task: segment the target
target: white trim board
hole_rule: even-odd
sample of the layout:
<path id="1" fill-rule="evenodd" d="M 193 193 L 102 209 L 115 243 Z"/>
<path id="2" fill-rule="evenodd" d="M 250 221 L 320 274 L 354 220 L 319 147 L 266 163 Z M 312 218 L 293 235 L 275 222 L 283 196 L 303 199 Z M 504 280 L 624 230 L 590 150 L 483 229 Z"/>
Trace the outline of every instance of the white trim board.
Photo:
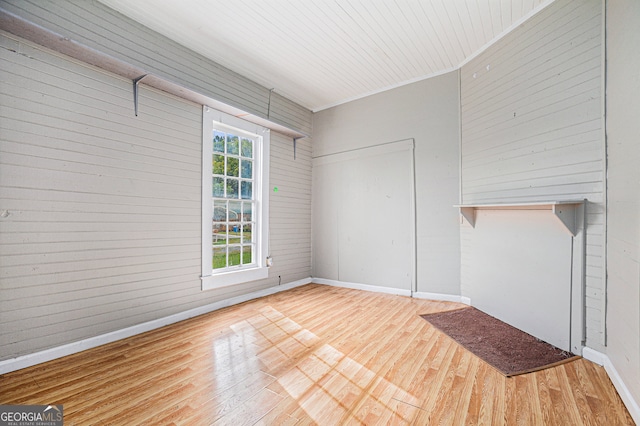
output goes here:
<path id="1" fill-rule="evenodd" d="M 603 366 L 613 384 L 630 414 L 636 424 L 640 425 L 640 404 L 636 401 L 608 356 L 593 349 L 588 347 L 584 347 L 582 352 L 584 358 L 599 365 Z"/>
<path id="2" fill-rule="evenodd" d="M 367 291 L 390 294 L 405 296 L 411 296 L 411 292 L 410 290 L 387 287 L 358 283 L 353 283 L 334 280 L 314 277 L 312 279 L 313 283 L 345 288 Z"/>
<path id="3" fill-rule="evenodd" d="M 418 292 L 414 292 L 412 296 L 413 297 L 421 299 L 425 299 L 439 301 L 445 301 L 461 303 L 471 306 L 471 299 L 468 297 L 457 295 L 444 294 L 440 293 Z"/>
<path id="4" fill-rule="evenodd" d="M 171 324 L 244 302 L 273 294 L 311 283 L 312 279 L 310 277 L 285 284 L 222 300 L 200 307 L 136 325 L 97 336 L 30 354 L 0 361 L 0 375 L 32 366 L 106 344 L 149 331 Z"/>
<path id="5" fill-rule="evenodd" d="M 467 305 L 471 305 L 471 301 L 470 298 L 462 296 L 437 293 L 419 292 L 411 292 L 410 290 L 378 286 L 366 284 L 346 282 L 335 280 L 313 277 L 312 282 L 316 284 L 320 284 L 338 287 L 367 291 L 390 294 L 433 300 L 438 301 L 446 301 L 462 303 Z"/>

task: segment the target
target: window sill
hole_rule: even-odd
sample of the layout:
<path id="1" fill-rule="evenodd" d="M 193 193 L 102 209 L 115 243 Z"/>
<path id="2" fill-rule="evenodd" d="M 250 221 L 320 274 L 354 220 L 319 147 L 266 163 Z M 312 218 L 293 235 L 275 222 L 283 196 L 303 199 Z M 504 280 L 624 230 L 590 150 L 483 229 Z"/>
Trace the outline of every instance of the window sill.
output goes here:
<path id="1" fill-rule="evenodd" d="M 246 269 L 235 271 L 216 274 L 201 277 L 202 283 L 202 291 L 220 288 L 257 280 L 268 278 L 268 267 L 255 267 L 257 268 Z"/>

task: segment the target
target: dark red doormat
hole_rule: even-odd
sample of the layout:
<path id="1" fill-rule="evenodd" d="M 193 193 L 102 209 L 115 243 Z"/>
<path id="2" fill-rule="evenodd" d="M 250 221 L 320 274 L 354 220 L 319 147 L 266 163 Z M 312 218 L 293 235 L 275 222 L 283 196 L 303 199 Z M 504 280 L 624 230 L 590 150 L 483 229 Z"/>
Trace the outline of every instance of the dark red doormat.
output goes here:
<path id="1" fill-rule="evenodd" d="M 558 348 L 495 318 L 473 307 L 467 307 L 450 311 L 421 315 L 425 320 L 508 377 L 540 370 L 581 358 L 576 355 Z"/>

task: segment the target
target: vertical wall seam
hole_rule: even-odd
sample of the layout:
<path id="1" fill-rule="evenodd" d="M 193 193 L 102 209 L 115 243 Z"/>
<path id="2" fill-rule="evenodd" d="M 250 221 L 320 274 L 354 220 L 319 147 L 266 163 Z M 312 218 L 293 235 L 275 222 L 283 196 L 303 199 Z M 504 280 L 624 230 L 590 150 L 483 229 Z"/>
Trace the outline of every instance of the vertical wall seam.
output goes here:
<path id="1" fill-rule="evenodd" d="M 413 241 L 412 270 L 413 275 L 412 280 L 411 296 L 413 297 L 413 293 L 418 291 L 418 279 L 417 266 L 418 262 L 417 237 L 417 196 L 416 183 L 415 138 L 411 138 L 412 142 L 411 147 L 411 196 L 413 227 L 412 231 Z"/>
<path id="2" fill-rule="evenodd" d="M 458 141 L 459 149 L 458 158 L 459 162 L 458 166 L 459 182 L 459 204 L 463 204 L 463 187 L 462 164 L 462 75 L 461 68 L 457 69 L 458 83 Z"/>
<path id="3" fill-rule="evenodd" d="M 601 344 L 606 347 L 607 345 L 607 292 L 608 282 L 607 259 L 607 233 L 608 187 L 608 178 L 607 139 L 606 118 L 607 114 L 606 107 L 606 88 L 607 78 L 606 74 L 607 70 L 606 57 L 606 4 L 607 0 L 602 0 L 601 37 L 601 103 L 602 123 L 603 159 L 603 240 L 602 273 L 603 277 L 602 280 L 601 321 L 601 331 L 602 333 Z"/>

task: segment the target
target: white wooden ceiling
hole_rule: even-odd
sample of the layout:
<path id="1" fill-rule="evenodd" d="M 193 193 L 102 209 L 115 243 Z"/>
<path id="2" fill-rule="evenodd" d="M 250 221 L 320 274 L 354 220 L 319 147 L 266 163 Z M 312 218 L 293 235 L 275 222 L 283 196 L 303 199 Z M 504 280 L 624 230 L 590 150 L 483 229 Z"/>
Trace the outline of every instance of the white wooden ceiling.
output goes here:
<path id="1" fill-rule="evenodd" d="M 456 69 L 485 48 L 554 0 L 133 0 L 99 0 L 104 4 L 226 67 L 314 111 Z"/>

